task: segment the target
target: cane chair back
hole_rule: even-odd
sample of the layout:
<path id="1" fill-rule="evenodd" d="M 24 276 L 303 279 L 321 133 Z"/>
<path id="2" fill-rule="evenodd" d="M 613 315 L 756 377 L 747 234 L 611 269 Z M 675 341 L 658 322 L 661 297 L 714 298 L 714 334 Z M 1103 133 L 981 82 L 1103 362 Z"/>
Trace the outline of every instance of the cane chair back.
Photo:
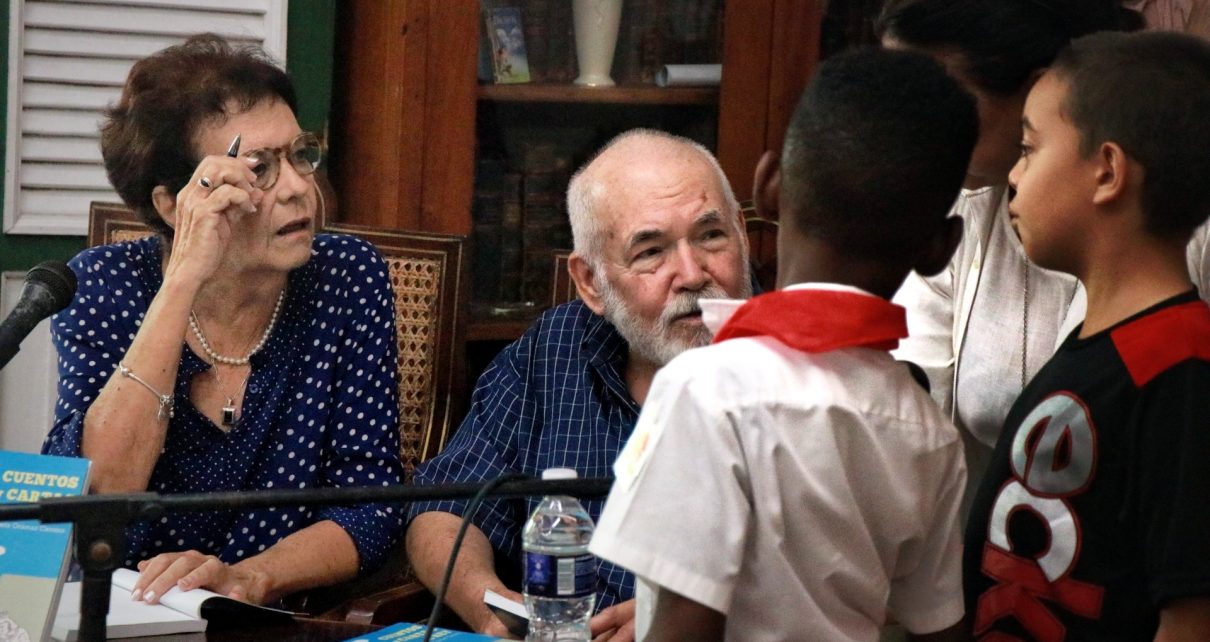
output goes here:
<path id="1" fill-rule="evenodd" d="M 387 231 L 337 223 L 328 227 L 325 232 L 351 234 L 372 243 L 386 260 L 395 299 L 396 339 L 398 354 L 400 456 L 410 479 L 415 466 L 439 453 L 458 424 L 465 409 L 464 355 L 466 310 L 469 298 L 469 258 L 464 237 L 431 233 Z"/>
<path id="2" fill-rule="evenodd" d="M 778 221 L 757 216 L 750 202 L 746 202 L 742 210 L 745 217 L 744 222 L 747 235 L 750 254 L 749 259 L 753 278 L 765 292 L 773 291 L 776 287 L 777 251 L 777 239 Z"/>
<path id="3" fill-rule="evenodd" d="M 553 264 L 552 275 L 551 300 L 549 305 L 556 306 L 574 300 L 578 297 L 578 291 L 568 271 L 568 261 L 571 250 L 553 250 L 552 255 Z"/>

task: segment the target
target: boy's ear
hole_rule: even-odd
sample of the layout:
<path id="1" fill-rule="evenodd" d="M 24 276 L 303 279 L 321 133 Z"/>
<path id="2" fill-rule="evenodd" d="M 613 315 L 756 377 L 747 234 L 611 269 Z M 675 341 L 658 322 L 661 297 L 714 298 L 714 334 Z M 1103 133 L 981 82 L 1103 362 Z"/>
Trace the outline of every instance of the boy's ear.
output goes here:
<path id="1" fill-rule="evenodd" d="M 930 276 L 940 273 L 948 264 L 952 256 L 962 239 L 963 233 L 963 221 L 961 217 L 955 216 L 949 216 L 943 220 L 913 268 L 921 276 Z"/>
<path id="2" fill-rule="evenodd" d="M 165 186 L 159 185 L 154 188 L 152 194 L 152 202 L 159 215 L 170 228 L 176 229 L 176 198 Z"/>
<path id="3" fill-rule="evenodd" d="M 604 316 L 603 293 L 596 288 L 594 279 L 595 275 L 591 263 L 573 251 L 569 256 L 567 268 L 569 275 L 575 284 L 580 299 L 595 313 Z"/>
<path id="4" fill-rule="evenodd" d="M 1124 151 L 1116 142 L 1106 142 L 1101 144 L 1095 155 L 1096 169 L 1096 185 L 1093 197 L 1093 203 L 1097 205 L 1106 205 L 1122 197 L 1130 183 L 1134 169 Z"/>
<path id="5" fill-rule="evenodd" d="M 766 150 L 759 160 L 755 170 L 754 178 L 753 197 L 755 211 L 757 217 L 773 220 L 778 220 L 779 216 L 781 176 L 779 155 L 772 151 Z"/>

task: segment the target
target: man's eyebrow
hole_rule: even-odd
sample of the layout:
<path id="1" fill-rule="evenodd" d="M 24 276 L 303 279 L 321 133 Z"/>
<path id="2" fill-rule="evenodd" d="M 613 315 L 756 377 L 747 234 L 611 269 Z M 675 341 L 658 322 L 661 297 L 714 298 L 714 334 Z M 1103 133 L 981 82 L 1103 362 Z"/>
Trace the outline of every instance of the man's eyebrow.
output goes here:
<path id="1" fill-rule="evenodd" d="M 665 235 L 664 231 L 657 229 L 640 230 L 631 236 L 629 241 L 626 246 L 626 250 L 629 251 L 640 244 L 661 238 Z"/>
<path id="2" fill-rule="evenodd" d="M 667 235 L 665 231 L 658 229 L 652 228 L 638 231 L 631 236 L 626 246 L 626 251 L 630 251 L 635 247 L 647 242 L 663 238 Z M 701 227 L 723 223 L 723 218 L 721 213 L 718 209 L 705 212 L 696 219 L 693 224 L 694 227 Z"/>
<path id="3" fill-rule="evenodd" d="M 705 212 L 694 222 L 694 226 L 699 227 L 707 225 L 722 223 L 723 219 L 720 211 L 716 209 Z"/>

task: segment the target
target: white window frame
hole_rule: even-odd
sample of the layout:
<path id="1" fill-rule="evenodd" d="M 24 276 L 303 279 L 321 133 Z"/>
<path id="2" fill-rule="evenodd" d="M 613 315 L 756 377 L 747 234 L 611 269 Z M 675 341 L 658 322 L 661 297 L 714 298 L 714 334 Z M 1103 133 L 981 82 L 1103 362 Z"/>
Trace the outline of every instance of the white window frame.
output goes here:
<path id="1" fill-rule="evenodd" d="M 259 39 L 265 50 L 283 65 L 285 61 L 287 0 L 259 0 L 264 4 L 254 12 L 264 14 L 261 34 L 234 31 L 233 21 L 224 19 L 220 11 L 248 15 L 251 0 L 56 0 L 10 0 L 10 25 L 8 58 L 7 121 L 4 174 L 3 231 L 8 234 L 83 235 L 87 233 L 88 201 L 121 201 L 107 184 L 103 190 L 97 186 L 97 164 L 82 164 L 71 162 L 49 163 L 23 167 L 22 152 L 27 127 L 38 127 L 50 132 L 83 132 L 90 129 L 90 117 L 100 121 L 100 109 L 63 111 L 59 120 L 47 120 L 44 113 L 34 117 L 25 112 L 27 21 L 28 11 L 79 11 L 86 7 L 125 10 L 154 15 L 176 15 L 180 19 L 156 20 L 136 33 L 178 43 L 194 33 L 210 30 L 227 37 Z M 60 181 L 79 174 L 90 185 L 86 188 L 42 193 L 42 212 L 23 211 L 22 171 L 29 176 L 48 176 Z M 97 64 L 113 72 L 111 65 L 123 65 L 117 72 L 123 77 L 133 61 L 114 60 L 96 56 Z M 124 24 L 96 24 L 98 37 L 111 38 L 113 33 L 128 26 Z M 121 88 L 109 86 L 113 97 L 105 103 L 115 101 Z M 77 138 L 71 144 L 87 144 L 87 138 Z M 87 38 L 89 34 L 76 32 L 74 37 Z"/>

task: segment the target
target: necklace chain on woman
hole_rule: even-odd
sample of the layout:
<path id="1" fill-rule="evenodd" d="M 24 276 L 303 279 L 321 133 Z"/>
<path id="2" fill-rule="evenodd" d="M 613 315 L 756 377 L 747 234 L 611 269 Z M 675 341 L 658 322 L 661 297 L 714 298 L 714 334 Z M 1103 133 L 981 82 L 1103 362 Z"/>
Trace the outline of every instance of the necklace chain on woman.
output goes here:
<path id="1" fill-rule="evenodd" d="M 244 357 L 229 357 L 218 354 L 213 350 L 202 332 L 195 312 L 191 309 L 189 320 L 190 327 L 206 355 L 214 362 L 223 364 L 240 366 L 248 364 L 251 357 L 263 348 L 271 334 L 283 302 L 286 288 L 282 288 L 270 319 L 260 339 Z"/>

